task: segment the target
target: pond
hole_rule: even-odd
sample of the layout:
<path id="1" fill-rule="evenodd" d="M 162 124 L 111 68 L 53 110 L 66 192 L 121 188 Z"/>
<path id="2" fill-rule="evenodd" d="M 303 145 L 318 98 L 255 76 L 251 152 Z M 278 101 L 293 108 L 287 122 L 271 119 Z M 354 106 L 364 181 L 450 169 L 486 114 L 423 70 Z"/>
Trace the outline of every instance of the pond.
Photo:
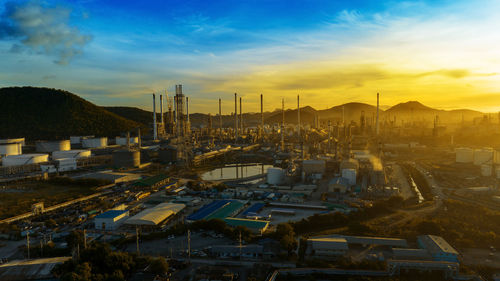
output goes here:
<path id="1" fill-rule="evenodd" d="M 272 165 L 268 165 L 259 163 L 252 163 L 250 164 L 247 163 L 243 164 L 228 164 L 223 167 L 217 168 L 203 173 L 200 177 L 204 180 L 212 181 L 221 180 L 237 179 L 249 177 L 264 174 L 266 173 L 268 168 L 273 167 Z"/>

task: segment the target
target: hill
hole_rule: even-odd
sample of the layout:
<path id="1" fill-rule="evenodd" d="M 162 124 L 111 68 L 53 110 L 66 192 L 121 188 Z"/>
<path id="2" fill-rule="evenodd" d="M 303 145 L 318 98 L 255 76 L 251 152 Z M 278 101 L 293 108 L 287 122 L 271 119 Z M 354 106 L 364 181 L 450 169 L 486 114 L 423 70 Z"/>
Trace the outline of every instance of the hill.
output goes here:
<path id="1" fill-rule="evenodd" d="M 67 91 L 47 88 L 27 87 L 8 87 L 0 89 L 0 133 L 0 138 L 24 137 L 30 140 L 46 139 L 47 140 L 69 138 L 70 135 L 92 135 L 113 137 L 140 125 L 141 124 L 119 116 L 89 102 Z"/>
<path id="2" fill-rule="evenodd" d="M 335 106 L 331 108 L 323 110 L 317 111 L 322 121 L 323 120 L 341 121 L 344 113 L 345 122 L 350 122 L 351 120 L 359 122 L 362 112 L 364 112 L 366 118 L 372 118 L 372 116 L 376 114 L 376 107 L 368 104 L 356 102 L 352 102 L 341 105 Z M 382 114 L 384 110 L 380 110 L 380 114 Z"/>
<path id="3" fill-rule="evenodd" d="M 459 122 L 463 119 L 468 120 L 472 120 L 475 118 L 482 117 L 484 113 L 477 111 L 466 109 L 448 110 L 444 110 L 432 108 L 424 105 L 417 101 L 408 101 L 410 102 L 400 103 L 392 107 L 385 111 L 385 117 L 391 119 L 395 116 L 400 120 L 411 120 L 415 121 L 420 120 L 426 121 L 428 122 L 434 120 L 438 116 L 441 123 L 455 123 Z"/>
<path id="4" fill-rule="evenodd" d="M 101 107 L 104 109 L 117 115 L 122 117 L 142 124 L 145 126 L 149 126 L 153 121 L 153 113 L 149 111 L 143 110 L 135 107 L 117 106 L 111 107 Z M 157 113 L 157 120 L 160 120 L 160 113 Z M 163 117 L 166 118 L 166 115 Z"/>

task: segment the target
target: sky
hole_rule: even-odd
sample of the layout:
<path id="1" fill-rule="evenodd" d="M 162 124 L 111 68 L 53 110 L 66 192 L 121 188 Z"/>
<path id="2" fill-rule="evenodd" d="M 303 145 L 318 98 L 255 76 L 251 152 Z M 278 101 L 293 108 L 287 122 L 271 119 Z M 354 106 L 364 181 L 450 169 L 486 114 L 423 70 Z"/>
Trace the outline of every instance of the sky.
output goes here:
<path id="1" fill-rule="evenodd" d="M 111 106 L 133 106 L 152 110 L 151 93 L 173 93 L 176 84 L 182 84 L 185 94 L 190 97 L 190 112 L 218 112 L 218 98 L 223 100 L 223 112 L 230 113 L 234 107 L 234 92 L 243 97 L 243 111 L 258 111 L 260 94 L 264 94 L 265 110 L 273 110 L 280 107 L 283 97 L 287 108 L 296 107 L 296 96 L 300 94 L 302 105 L 309 105 L 317 109 L 324 109 L 348 102 L 376 103 L 376 92 L 381 93 L 381 104 L 387 106 L 416 99 L 426 105 L 442 109 L 467 108 L 491 112 L 500 111 L 500 1 L 414 1 L 252 0 L 216 1 L 196 0 L 172 1 L 58 0 L 10 1 L 0 0 L 0 87 L 30 85 L 68 90 L 98 105 Z"/>

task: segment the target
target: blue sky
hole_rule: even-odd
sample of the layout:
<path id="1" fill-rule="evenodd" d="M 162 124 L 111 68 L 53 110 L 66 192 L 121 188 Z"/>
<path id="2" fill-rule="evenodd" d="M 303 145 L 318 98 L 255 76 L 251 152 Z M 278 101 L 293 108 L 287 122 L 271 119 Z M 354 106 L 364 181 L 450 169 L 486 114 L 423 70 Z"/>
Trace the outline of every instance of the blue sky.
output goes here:
<path id="1" fill-rule="evenodd" d="M 419 100 L 431 106 L 442 108 L 466 107 L 489 111 L 499 110 L 494 104 L 500 102 L 500 84 L 497 76 L 500 53 L 493 46 L 500 42 L 498 13 L 500 5 L 494 1 L 221 1 L 39 1 L 0 1 L 0 62 L 0 86 L 29 85 L 59 88 L 74 92 L 99 105 L 127 105 L 149 109 L 150 94 L 173 90 L 175 84 L 183 84 L 194 111 L 216 112 L 218 97 L 223 98 L 225 112 L 230 111 L 232 93 L 237 92 L 243 96 L 249 111 L 257 110 L 259 94 L 263 92 L 271 110 L 278 107 L 282 96 L 292 104 L 295 96 L 301 94 L 304 103 L 320 109 L 351 101 L 374 103 L 375 92 L 383 93 L 383 104 L 389 105 L 409 100 Z"/>

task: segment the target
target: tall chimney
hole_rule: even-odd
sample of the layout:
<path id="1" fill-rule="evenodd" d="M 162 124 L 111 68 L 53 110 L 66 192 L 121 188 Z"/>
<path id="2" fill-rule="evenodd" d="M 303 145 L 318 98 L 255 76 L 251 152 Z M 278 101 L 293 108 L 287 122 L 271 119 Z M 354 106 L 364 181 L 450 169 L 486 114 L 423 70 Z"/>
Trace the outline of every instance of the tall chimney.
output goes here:
<path id="1" fill-rule="evenodd" d="M 234 126 L 235 132 L 235 142 L 238 138 L 238 120 L 237 103 L 237 93 L 235 93 L 234 96 L 234 103 L 235 109 L 234 113 L 235 123 L 235 128 Z"/>
<path id="2" fill-rule="evenodd" d="M 222 121 L 221 106 L 221 98 L 219 98 L 219 134 L 221 138 L 222 136 Z"/>
<path id="3" fill-rule="evenodd" d="M 130 132 L 127 132 L 126 137 L 126 141 L 127 149 L 131 148 L 130 147 Z"/>
<path id="4" fill-rule="evenodd" d="M 242 98 L 241 96 L 239 100 L 240 104 L 240 134 L 242 135 L 244 134 L 243 129 L 243 121 L 242 117 L 243 119 L 242 112 Z"/>
<path id="5" fill-rule="evenodd" d="M 163 103 L 163 97 L 160 93 L 160 121 L 162 125 L 164 124 Z"/>
<path id="6" fill-rule="evenodd" d="M 282 116 L 281 133 L 281 151 L 284 151 L 284 137 L 285 119 L 285 113 L 284 102 L 284 98 L 282 98 Z"/>
<path id="7" fill-rule="evenodd" d="M 138 127 L 138 133 L 137 131 L 138 137 L 138 145 L 139 151 L 142 145 L 141 134 L 141 132 L 140 127 Z"/>
<path id="8" fill-rule="evenodd" d="M 376 134 L 378 137 L 379 133 L 379 93 L 377 93 L 377 101 L 376 122 Z"/>
<path id="9" fill-rule="evenodd" d="M 154 140 L 157 140 L 157 131 L 156 114 L 156 108 L 155 95 L 153 92 L 153 136 Z"/>
<path id="10" fill-rule="evenodd" d="M 300 111 L 300 97 L 301 96 L 297 95 L 297 119 L 298 117 L 297 122 L 297 130 L 299 139 L 300 139 L 301 133 L 301 128 Z"/>
<path id="11" fill-rule="evenodd" d="M 264 127 L 264 123 L 263 106 L 263 94 L 261 94 L 260 97 L 260 101 L 261 117 L 261 121 L 260 136 L 262 139 Z M 500 117 L 500 112 L 499 114 L 499 119 Z"/>
<path id="12" fill-rule="evenodd" d="M 186 97 L 186 119 L 185 130 L 185 134 L 189 134 L 190 132 L 191 127 L 190 124 L 189 106 L 189 99 L 190 98 Z"/>

